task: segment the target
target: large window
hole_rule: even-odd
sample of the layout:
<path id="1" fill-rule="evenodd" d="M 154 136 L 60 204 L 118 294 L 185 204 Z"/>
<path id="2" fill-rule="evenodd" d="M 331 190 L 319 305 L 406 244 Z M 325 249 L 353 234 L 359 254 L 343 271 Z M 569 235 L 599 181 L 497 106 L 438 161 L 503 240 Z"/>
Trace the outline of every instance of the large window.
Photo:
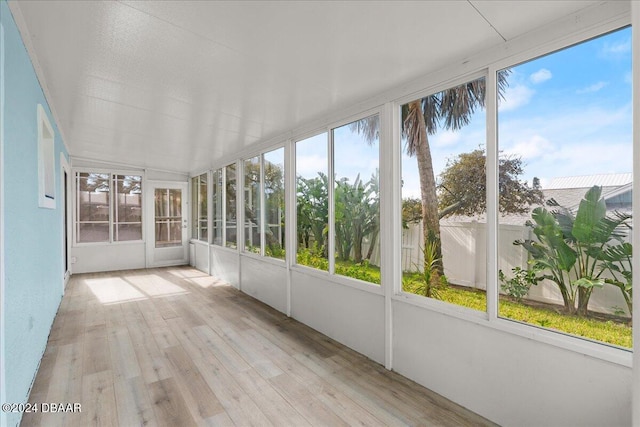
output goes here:
<path id="1" fill-rule="evenodd" d="M 348 124 L 332 130 L 330 135 L 326 133 L 296 142 L 297 238 L 297 263 L 303 265 L 376 284 L 380 284 L 380 254 L 378 242 L 379 228 L 379 116 L 375 115 Z M 329 145 L 333 152 L 333 164 L 329 162 L 328 149 Z M 331 167 L 335 179 L 329 179 Z M 328 145 L 327 139 L 329 135 L 332 143 Z"/>
<path id="2" fill-rule="evenodd" d="M 138 241 L 142 239 L 142 176 L 104 173 L 82 172 L 76 172 L 76 243 L 103 243 L 127 241 Z"/>
<path id="3" fill-rule="evenodd" d="M 284 245 L 285 231 L 285 200 L 284 151 L 284 147 L 270 152 L 263 154 L 264 195 L 265 225 L 264 224 L 265 255 L 276 258 L 285 259 Z"/>
<path id="4" fill-rule="evenodd" d="M 208 204 L 207 181 L 207 172 L 198 176 L 192 178 L 191 182 L 192 186 L 192 238 L 198 240 L 206 242 L 208 241 Z"/>
<path id="5" fill-rule="evenodd" d="M 380 284 L 380 253 L 378 242 L 380 210 L 379 193 L 379 117 L 375 115 L 332 130 L 334 168 L 333 197 L 334 227 L 334 245 L 335 273 L 374 283 Z"/>
<path id="6" fill-rule="evenodd" d="M 498 110 L 499 149 L 501 154 L 498 242 L 500 289 L 499 315 L 503 318 L 564 332 L 624 347 L 631 347 L 631 242 L 632 124 L 630 27 L 519 65 L 506 71 L 508 84 Z M 516 202 L 515 196 L 525 187 L 539 196 L 536 204 L 519 212 L 508 212 L 505 208 Z M 522 175 L 519 181 L 513 180 L 513 173 Z"/>
<path id="7" fill-rule="evenodd" d="M 225 231 L 225 246 L 232 248 L 237 248 L 237 224 L 236 187 L 237 183 L 236 176 L 236 164 L 234 163 L 224 167 L 225 179 L 225 186 L 224 190 L 225 200 L 225 219 L 224 223 Z"/>
<path id="8" fill-rule="evenodd" d="M 275 258 L 284 259 L 285 255 L 284 248 L 284 147 L 244 161 L 245 213 L 245 251 L 264 255 Z M 264 239 L 264 253 L 261 247 Z"/>
<path id="9" fill-rule="evenodd" d="M 486 84 L 484 78 L 479 78 L 412 101 L 402 106 L 402 247 L 403 291 L 479 310 L 486 310 L 486 270 L 485 266 L 486 224 L 485 123 L 484 100 Z"/>
<path id="10" fill-rule="evenodd" d="M 115 175 L 114 196 L 115 201 L 114 206 L 114 218 L 113 241 L 121 241 L 142 240 L 142 185 L 140 176 L 124 175 Z"/>
<path id="11" fill-rule="evenodd" d="M 261 157 L 259 156 L 244 161 L 244 220 L 245 224 L 244 237 L 245 241 L 244 250 L 248 252 L 261 253 L 261 205 L 260 201 L 261 195 L 260 185 L 262 173 L 261 168 Z"/>
<path id="12" fill-rule="evenodd" d="M 213 194 L 212 203 L 213 225 L 212 231 L 213 233 L 212 238 L 213 244 L 219 245 L 223 245 L 223 209 L 224 205 L 223 201 L 224 193 L 224 187 L 223 183 L 224 169 L 217 169 L 213 171 L 212 188 L 212 196 Z"/>
<path id="13" fill-rule="evenodd" d="M 81 243 L 92 242 L 110 242 L 110 175 L 98 173 L 86 173 L 78 172 L 76 175 L 76 186 L 77 190 L 76 205 L 77 209 L 76 236 L 77 242 Z"/>
<path id="14" fill-rule="evenodd" d="M 327 241 L 328 229 L 328 206 L 329 202 L 328 185 L 328 134 L 324 133 L 296 142 L 296 175 L 297 209 L 296 214 L 297 224 L 297 263 L 323 270 L 328 270 L 328 245 Z"/>

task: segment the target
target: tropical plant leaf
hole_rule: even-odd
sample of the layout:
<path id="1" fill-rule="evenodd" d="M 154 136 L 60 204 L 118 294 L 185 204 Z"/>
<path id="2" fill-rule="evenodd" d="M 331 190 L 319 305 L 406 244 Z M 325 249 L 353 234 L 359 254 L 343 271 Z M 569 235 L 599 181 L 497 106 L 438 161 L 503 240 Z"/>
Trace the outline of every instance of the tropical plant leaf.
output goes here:
<path id="1" fill-rule="evenodd" d="M 582 278 L 576 280 L 571 283 L 575 286 L 582 287 L 588 289 L 596 287 L 600 288 L 604 286 L 605 282 L 605 280 L 601 278 L 595 279 L 591 279 L 586 277 L 582 277 Z"/>
<path id="2" fill-rule="evenodd" d="M 576 240 L 583 244 L 606 243 L 609 236 L 605 236 L 603 224 L 599 224 L 606 218 L 606 204 L 603 198 L 601 198 L 601 186 L 594 186 L 589 189 L 580 203 L 573 228 L 572 233 Z"/>

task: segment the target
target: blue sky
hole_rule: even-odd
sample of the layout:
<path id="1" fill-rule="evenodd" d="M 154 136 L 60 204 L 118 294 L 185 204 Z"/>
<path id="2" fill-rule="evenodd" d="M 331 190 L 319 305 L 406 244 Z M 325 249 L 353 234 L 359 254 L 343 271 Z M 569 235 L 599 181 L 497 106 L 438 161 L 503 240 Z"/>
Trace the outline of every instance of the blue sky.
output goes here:
<path id="1" fill-rule="evenodd" d="M 500 104 L 498 117 L 499 149 L 503 155 L 522 158 L 524 165 L 524 179 L 530 182 L 534 176 L 540 178 L 543 186 L 553 177 L 632 172 L 631 83 L 631 29 L 627 28 L 513 67 L 508 79 L 509 86 Z M 447 160 L 485 145 L 485 112 L 481 111 L 475 114 L 469 125 L 456 132 L 440 130 L 429 138 L 436 176 L 445 168 Z M 378 165 L 377 147 L 371 147 L 358 135 L 351 132 L 347 126 L 336 130 L 336 176 L 348 176 L 352 182 L 358 172 L 368 179 Z M 306 177 L 315 176 L 317 171 L 326 172 L 326 133 L 297 144 L 297 173 Z M 416 161 L 403 153 L 403 197 L 419 197 L 419 185 Z"/>

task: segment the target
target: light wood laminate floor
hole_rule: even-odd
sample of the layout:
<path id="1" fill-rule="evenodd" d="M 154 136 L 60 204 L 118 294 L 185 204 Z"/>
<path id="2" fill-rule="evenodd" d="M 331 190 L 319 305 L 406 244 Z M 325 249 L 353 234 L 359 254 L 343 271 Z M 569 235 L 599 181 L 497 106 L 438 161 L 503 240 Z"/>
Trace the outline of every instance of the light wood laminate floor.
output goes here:
<path id="1" fill-rule="evenodd" d="M 103 425 L 137 426 L 148 425 L 184 426 L 199 425 L 275 426 L 414 425 L 462 426 L 491 425 L 488 421 L 399 375 L 386 370 L 380 365 L 209 276 L 189 267 L 168 268 L 76 275 L 71 278 L 52 329 L 47 347 L 28 402 L 81 403 L 82 413 L 30 413 L 23 416 L 22 426 L 51 425 L 80 426 Z"/>

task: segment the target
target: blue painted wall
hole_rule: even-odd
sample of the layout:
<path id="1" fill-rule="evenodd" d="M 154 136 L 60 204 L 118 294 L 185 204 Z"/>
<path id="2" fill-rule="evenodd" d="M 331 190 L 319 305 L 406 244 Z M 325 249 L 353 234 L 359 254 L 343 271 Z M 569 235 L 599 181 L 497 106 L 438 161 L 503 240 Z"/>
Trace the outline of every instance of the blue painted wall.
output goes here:
<path id="1" fill-rule="evenodd" d="M 67 154 L 38 80 L 31 61 L 6 1 L 0 0 L 0 19 L 4 28 L 4 108 L 3 139 L 4 143 L 3 178 L 4 203 L 2 207 L 4 215 L 4 278 L 5 288 L 3 305 L 5 366 L 3 372 L 7 402 L 25 402 L 45 348 L 50 330 L 62 296 L 63 280 L 63 212 L 60 198 L 61 178 L 60 153 Z M 55 172 L 56 210 L 38 208 L 37 104 L 42 104 L 55 130 Z M 21 415 L 12 413 L 1 419 L 0 423 L 11 426 L 19 424 Z"/>

